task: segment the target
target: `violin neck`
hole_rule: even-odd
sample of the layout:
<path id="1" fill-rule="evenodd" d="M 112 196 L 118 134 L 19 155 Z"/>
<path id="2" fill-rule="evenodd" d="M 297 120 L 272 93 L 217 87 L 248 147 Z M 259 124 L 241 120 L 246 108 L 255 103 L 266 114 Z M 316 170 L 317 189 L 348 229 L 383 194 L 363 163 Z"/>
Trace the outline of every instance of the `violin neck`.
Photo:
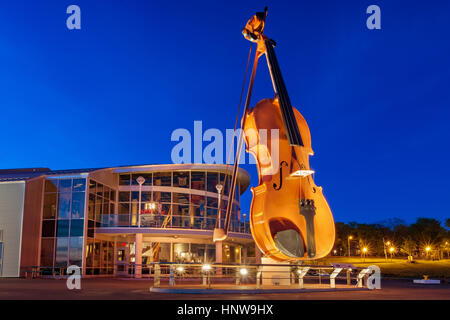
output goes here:
<path id="1" fill-rule="evenodd" d="M 270 39 L 266 38 L 264 41 L 266 49 L 266 53 L 267 61 L 269 68 L 274 88 L 278 96 L 282 117 L 284 125 L 286 129 L 287 135 L 288 140 L 291 146 L 304 146 L 293 110 L 281 72 L 275 53 L 274 48 L 274 41 Z"/>

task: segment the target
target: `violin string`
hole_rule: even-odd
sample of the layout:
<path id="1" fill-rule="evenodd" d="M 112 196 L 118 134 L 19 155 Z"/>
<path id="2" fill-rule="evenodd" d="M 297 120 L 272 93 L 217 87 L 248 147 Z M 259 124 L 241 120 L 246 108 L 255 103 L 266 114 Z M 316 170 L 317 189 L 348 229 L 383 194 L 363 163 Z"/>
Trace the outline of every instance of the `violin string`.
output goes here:
<path id="1" fill-rule="evenodd" d="M 229 165 L 231 157 L 231 155 L 234 149 L 234 140 L 236 133 L 237 126 L 241 109 L 244 91 L 248 72 L 248 69 L 250 61 L 252 49 L 252 43 L 250 43 L 250 47 L 249 52 L 248 59 L 245 70 L 243 84 L 241 90 L 240 98 L 236 117 L 231 144 L 228 154 L 226 166 L 226 172 L 228 173 L 229 169 Z M 228 181 L 228 174 L 226 174 L 225 177 L 224 183 L 224 187 L 227 185 Z M 218 208 L 219 212 L 218 213 L 218 217 L 221 217 L 220 212 L 221 208 Z M 228 193 L 228 203 L 230 202 L 230 196 Z M 216 219 L 216 228 L 218 224 L 218 219 Z M 230 192 L 230 187 L 228 191 Z M 231 199 L 232 202 L 234 200 L 232 199 Z M 220 180 L 219 178 L 219 182 L 220 184 Z M 234 199 L 234 194 L 233 197 Z"/>

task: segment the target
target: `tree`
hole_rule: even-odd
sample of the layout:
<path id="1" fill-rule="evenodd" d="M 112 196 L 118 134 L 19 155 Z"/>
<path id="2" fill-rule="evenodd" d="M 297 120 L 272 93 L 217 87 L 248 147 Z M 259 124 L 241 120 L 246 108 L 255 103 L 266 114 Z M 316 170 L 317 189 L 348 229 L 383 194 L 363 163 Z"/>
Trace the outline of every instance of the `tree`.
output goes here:
<path id="1" fill-rule="evenodd" d="M 446 230 L 441 226 L 441 222 L 435 219 L 425 218 L 418 218 L 416 222 L 410 226 L 410 233 L 413 239 L 419 242 L 434 244 L 440 243 L 444 238 L 446 234 Z"/>
<path id="2" fill-rule="evenodd" d="M 417 244 L 411 237 L 408 237 L 404 239 L 402 244 L 401 245 L 400 250 L 405 253 L 409 256 L 413 256 L 414 251 L 416 250 Z"/>

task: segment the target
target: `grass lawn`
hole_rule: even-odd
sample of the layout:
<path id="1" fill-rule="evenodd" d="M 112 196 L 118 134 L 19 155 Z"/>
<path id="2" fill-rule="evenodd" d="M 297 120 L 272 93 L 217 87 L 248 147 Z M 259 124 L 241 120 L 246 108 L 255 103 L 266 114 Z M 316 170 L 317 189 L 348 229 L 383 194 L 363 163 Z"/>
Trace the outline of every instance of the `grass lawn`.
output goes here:
<path id="1" fill-rule="evenodd" d="M 450 278 L 450 259 L 440 260 L 441 261 L 421 260 L 415 260 L 415 263 L 408 263 L 406 258 L 389 260 L 386 262 L 384 257 L 373 258 L 373 257 L 366 258 L 364 263 L 362 258 L 358 257 L 334 257 L 334 256 L 319 260 L 317 264 L 344 263 L 350 263 L 358 267 L 365 267 L 371 265 L 376 265 L 380 267 L 383 276 L 392 277 L 408 277 L 422 279 L 423 275 L 427 275 L 431 278 Z"/>

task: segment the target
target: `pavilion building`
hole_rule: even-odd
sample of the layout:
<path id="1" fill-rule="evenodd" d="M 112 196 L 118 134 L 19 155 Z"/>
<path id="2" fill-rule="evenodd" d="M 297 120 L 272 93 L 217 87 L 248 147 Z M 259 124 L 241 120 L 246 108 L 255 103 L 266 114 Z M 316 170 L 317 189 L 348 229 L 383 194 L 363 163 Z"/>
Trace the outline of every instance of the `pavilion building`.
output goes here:
<path id="1" fill-rule="evenodd" d="M 45 168 L 0 170 L 0 277 L 18 277 L 31 267 L 38 267 L 44 274 L 65 273 L 67 266 L 76 265 L 82 268 L 83 275 L 130 276 L 139 277 L 149 272 L 148 265 L 152 262 L 206 263 L 259 263 L 259 251 L 255 249 L 248 222 L 241 218 L 240 195 L 249 187 L 250 177 L 245 170 L 239 169 L 235 199 L 229 199 L 228 181 L 232 179 L 226 165 L 204 164 L 172 164 L 168 165 L 147 165 L 55 171 Z M 212 238 L 218 215 L 223 219 L 229 201 L 233 204 L 228 238 L 222 242 L 213 242 Z M 219 183 L 223 185 L 221 201 L 216 187 Z"/>

